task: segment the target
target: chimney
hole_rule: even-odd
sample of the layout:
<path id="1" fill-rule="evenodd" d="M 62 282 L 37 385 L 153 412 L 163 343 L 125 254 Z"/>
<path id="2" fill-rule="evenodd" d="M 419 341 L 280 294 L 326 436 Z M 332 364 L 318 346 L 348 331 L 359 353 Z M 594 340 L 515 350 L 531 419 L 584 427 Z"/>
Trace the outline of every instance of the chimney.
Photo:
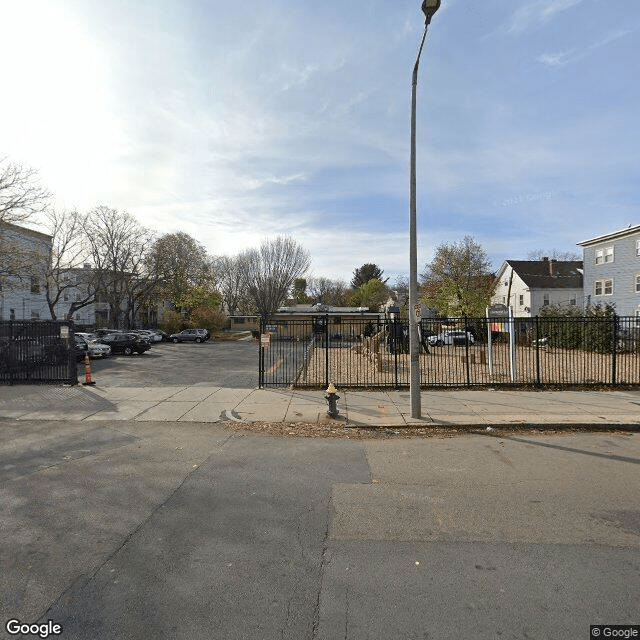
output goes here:
<path id="1" fill-rule="evenodd" d="M 554 275 L 554 264 L 555 262 L 552 258 L 549 262 L 549 275 L 552 276 Z"/>

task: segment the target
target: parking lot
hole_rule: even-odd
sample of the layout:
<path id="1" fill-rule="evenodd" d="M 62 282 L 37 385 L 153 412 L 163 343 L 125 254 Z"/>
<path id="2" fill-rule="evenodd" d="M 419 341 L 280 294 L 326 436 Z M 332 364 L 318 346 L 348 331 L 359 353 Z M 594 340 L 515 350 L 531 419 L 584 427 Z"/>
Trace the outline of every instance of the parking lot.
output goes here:
<path id="1" fill-rule="evenodd" d="M 104 359 L 94 359 L 91 363 L 92 379 L 104 386 L 150 387 L 157 386 L 192 385 L 217 386 L 237 388 L 255 388 L 258 384 L 258 346 L 256 341 L 209 341 L 201 344 L 191 343 L 155 343 L 150 350 L 143 354 L 130 356 L 114 355 Z M 80 382 L 85 380 L 84 361 L 78 364 L 78 375 Z"/>

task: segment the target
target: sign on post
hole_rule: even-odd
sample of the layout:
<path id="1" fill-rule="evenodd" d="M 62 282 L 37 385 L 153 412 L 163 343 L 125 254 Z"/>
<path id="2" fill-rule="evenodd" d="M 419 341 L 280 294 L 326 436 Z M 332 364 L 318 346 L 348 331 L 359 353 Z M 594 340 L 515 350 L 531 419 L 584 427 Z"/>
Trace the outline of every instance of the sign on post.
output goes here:
<path id="1" fill-rule="evenodd" d="M 262 334 L 261 335 L 261 347 L 264 348 L 268 348 L 270 345 L 270 333 L 264 333 Z"/>
<path id="2" fill-rule="evenodd" d="M 510 374 L 511 381 L 515 383 L 516 375 L 515 327 L 514 318 L 512 308 L 502 304 L 495 304 L 486 308 L 488 340 L 488 361 L 489 375 L 493 377 L 493 368 L 494 360 L 493 355 L 492 332 L 509 332 Z"/>

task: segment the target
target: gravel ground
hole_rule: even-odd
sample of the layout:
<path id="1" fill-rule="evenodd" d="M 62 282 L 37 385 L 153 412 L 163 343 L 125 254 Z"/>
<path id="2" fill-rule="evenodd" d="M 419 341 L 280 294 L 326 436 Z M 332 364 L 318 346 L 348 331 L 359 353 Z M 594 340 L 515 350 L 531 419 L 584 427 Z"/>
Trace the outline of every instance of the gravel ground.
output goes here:
<path id="1" fill-rule="evenodd" d="M 520 345 L 516 350 L 516 384 L 537 384 L 539 370 L 540 382 L 544 384 L 608 384 L 612 382 L 613 359 L 611 354 L 602 354 L 577 350 L 555 349 L 537 349 Z M 490 375 L 486 345 L 476 345 L 469 347 L 469 364 L 468 369 L 465 347 L 430 347 L 430 353 L 420 355 L 422 379 L 426 384 L 438 384 L 447 385 L 466 384 L 468 375 L 471 383 L 493 384 L 510 383 L 510 360 L 508 344 L 494 344 L 492 376 Z M 394 385 L 397 365 L 399 382 L 409 383 L 409 354 L 394 355 L 381 348 L 378 361 L 351 348 L 332 348 L 329 352 L 329 376 L 338 387 L 356 383 L 360 385 Z M 640 383 L 640 355 L 636 353 L 617 353 L 616 358 L 616 382 L 635 384 Z M 324 349 L 315 349 L 311 354 L 308 366 L 298 382 L 304 385 L 322 384 L 326 378 Z"/>
<path id="2" fill-rule="evenodd" d="M 240 432 L 245 431 L 276 436 L 315 438 L 329 438 L 359 440 L 369 439 L 451 438 L 472 433 L 500 437 L 507 437 L 517 435 L 561 435 L 575 433 L 600 433 L 623 434 L 629 432 L 623 429 L 595 426 L 583 427 L 569 426 L 542 428 L 530 428 L 518 426 L 500 428 L 482 427 L 395 427 L 354 428 L 346 426 L 344 420 L 327 420 L 316 423 L 305 422 L 287 423 L 256 422 L 250 423 L 229 421 L 225 423 L 227 427 Z"/>

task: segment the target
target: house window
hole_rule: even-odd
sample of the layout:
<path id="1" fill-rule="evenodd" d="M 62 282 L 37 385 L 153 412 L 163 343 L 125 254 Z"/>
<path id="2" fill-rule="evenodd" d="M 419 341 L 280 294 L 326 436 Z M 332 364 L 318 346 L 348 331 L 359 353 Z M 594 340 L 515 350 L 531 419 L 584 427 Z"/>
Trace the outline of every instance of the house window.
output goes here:
<path id="1" fill-rule="evenodd" d="M 15 309 L 10 309 L 10 318 L 8 318 L 12 321 L 15 321 L 16 317 L 15 316 Z"/>
<path id="2" fill-rule="evenodd" d="M 635 291 L 636 293 L 640 293 L 640 275 L 636 275 L 635 280 Z"/>
<path id="3" fill-rule="evenodd" d="M 543 306 L 549 306 L 550 302 L 550 297 L 548 293 L 545 293 L 543 296 Z"/>
<path id="4" fill-rule="evenodd" d="M 521 294 L 519 296 L 519 306 L 523 306 L 524 304 L 524 296 L 525 295 Z"/>
<path id="5" fill-rule="evenodd" d="M 31 293 L 35 294 L 40 293 L 40 288 L 38 280 L 38 278 L 34 276 L 31 276 L 30 281 L 31 279 Z"/>
<path id="6" fill-rule="evenodd" d="M 34 320 L 38 320 L 40 319 L 40 315 L 39 312 L 33 311 L 31 313 L 31 319 Z"/>
<path id="7" fill-rule="evenodd" d="M 614 261 L 614 247 L 608 247 L 601 249 L 595 249 L 595 264 L 598 265 L 598 264 L 611 263 Z"/>
<path id="8" fill-rule="evenodd" d="M 595 281 L 594 286 L 594 293 L 596 296 L 605 295 L 612 295 L 613 291 L 613 281 L 610 279 L 606 280 L 599 280 Z"/>
<path id="9" fill-rule="evenodd" d="M 636 243 L 636 256 L 639 257 L 640 257 L 640 239 L 637 239 L 635 245 Z"/>
<path id="10" fill-rule="evenodd" d="M 570 305 L 575 306 L 577 303 L 577 299 L 575 295 L 573 295 L 570 299 Z"/>

